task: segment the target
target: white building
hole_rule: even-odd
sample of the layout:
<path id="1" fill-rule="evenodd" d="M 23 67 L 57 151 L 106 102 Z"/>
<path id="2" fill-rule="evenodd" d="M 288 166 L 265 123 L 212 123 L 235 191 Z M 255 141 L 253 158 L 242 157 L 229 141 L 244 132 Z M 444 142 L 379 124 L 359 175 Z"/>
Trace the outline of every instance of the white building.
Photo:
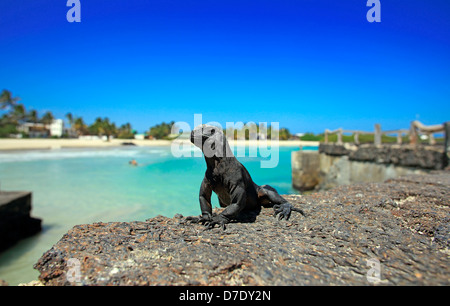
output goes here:
<path id="1" fill-rule="evenodd" d="M 64 121 L 61 119 L 56 119 L 46 128 L 48 128 L 50 132 L 50 136 L 62 137 L 64 129 Z"/>
<path id="2" fill-rule="evenodd" d="M 134 139 L 139 140 L 144 140 L 145 138 L 145 134 L 135 134 L 134 137 Z"/>
<path id="3" fill-rule="evenodd" d="M 28 122 L 21 125 L 17 128 L 19 132 L 22 132 L 26 134 L 31 138 L 46 137 L 50 136 L 51 137 L 55 136 L 56 137 L 62 137 L 64 130 L 64 121 L 61 119 L 55 119 L 51 124 L 47 125 L 40 123 L 32 123 Z"/>

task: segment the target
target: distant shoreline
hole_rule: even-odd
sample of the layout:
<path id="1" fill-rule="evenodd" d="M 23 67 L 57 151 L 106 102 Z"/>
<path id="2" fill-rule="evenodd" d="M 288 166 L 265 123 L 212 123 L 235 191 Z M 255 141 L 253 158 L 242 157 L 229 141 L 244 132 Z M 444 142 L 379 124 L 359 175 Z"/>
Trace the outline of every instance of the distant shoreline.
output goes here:
<path id="1" fill-rule="evenodd" d="M 0 151 L 25 150 L 46 150 L 66 148 L 96 148 L 119 147 L 123 146 L 122 143 L 131 143 L 141 147 L 149 147 L 170 146 L 173 141 L 165 140 L 147 140 L 125 139 L 113 139 L 108 142 L 101 140 L 69 139 L 0 139 Z M 319 142 L 315 141 L 302 141 L 300 140 L 284 141 L 279 140 L 277 144 L 281 147 L 319 146 Z M 254 140 L 249 141 L 239 140 L 230 142 L 230 146 L 239 146 L 246 145 L 253 146 L 258 145 L 258 141 Z M 175 140 L 176 142 L 185 143 L 190 143 L 189 140 Z"/>

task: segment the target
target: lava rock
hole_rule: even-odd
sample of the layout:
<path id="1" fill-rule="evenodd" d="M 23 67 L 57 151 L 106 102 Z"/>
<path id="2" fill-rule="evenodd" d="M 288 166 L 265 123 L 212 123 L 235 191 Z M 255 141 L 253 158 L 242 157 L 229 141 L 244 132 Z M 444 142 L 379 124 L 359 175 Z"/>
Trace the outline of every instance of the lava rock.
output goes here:
<path id="1" fill-rule="evenodd" d="M 294 212 L 288 221 L 274 219 L 272 208 L 266 208 L 243 215 L 235 222 L 228 224 L 225 231 L 220 228 L 206 230 L 203 225 L 187 223 L 179 214 L 174 218 L 159 216 L 143 222 L 124 222 L 98 223 L 75 226 L 57 243 L 40 258 L 35 267 L 40 273 L 39 280 L 46 285 L 329 285 L 450 285 L 449 254 L 448 250 L 450 210 L 450 172 L 439 171 L 428 175 L 418 175 L 389 180 L 383 183 L 348 185 L 304 196 L 286 194 L 285 198 L 305 212 L 306 216 Z"/>

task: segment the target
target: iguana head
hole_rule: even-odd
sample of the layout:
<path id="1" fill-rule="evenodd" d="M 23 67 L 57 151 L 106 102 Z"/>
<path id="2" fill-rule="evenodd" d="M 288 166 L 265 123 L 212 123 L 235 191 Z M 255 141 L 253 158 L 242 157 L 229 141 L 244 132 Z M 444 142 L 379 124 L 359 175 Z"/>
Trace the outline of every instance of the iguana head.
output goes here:
<path id="1" fill-rule="evenodd" d="M 203 148 L 199 146 L 201 145 L 202 147 L 204 143 L 211 137 L 215 137 L 217 133 L 222 133 L 221 129 L 217 127 L 203 124 L 198 126 L 191 132 L 191 142 L 198 147 Z"/>
<path id="2" fill-rule="evenodd" d="M 196 127 L 191 133 L 191 142 L 196 146 L 200 148 L 206 157 L 229 157 L 233 155 L 226 139 L 221 128 L 214 126 L 202 124 Z"/>

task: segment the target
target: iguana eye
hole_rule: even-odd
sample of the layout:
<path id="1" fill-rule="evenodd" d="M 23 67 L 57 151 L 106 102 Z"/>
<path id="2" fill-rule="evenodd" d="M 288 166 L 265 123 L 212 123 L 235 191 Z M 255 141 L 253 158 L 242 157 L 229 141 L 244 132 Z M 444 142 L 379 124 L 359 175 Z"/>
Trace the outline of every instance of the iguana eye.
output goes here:
<path id="1" fill-rule="evenodd" d="M 215 129 L 212 129 L 211 131 L 211 135 L 215 133 Z"/>

